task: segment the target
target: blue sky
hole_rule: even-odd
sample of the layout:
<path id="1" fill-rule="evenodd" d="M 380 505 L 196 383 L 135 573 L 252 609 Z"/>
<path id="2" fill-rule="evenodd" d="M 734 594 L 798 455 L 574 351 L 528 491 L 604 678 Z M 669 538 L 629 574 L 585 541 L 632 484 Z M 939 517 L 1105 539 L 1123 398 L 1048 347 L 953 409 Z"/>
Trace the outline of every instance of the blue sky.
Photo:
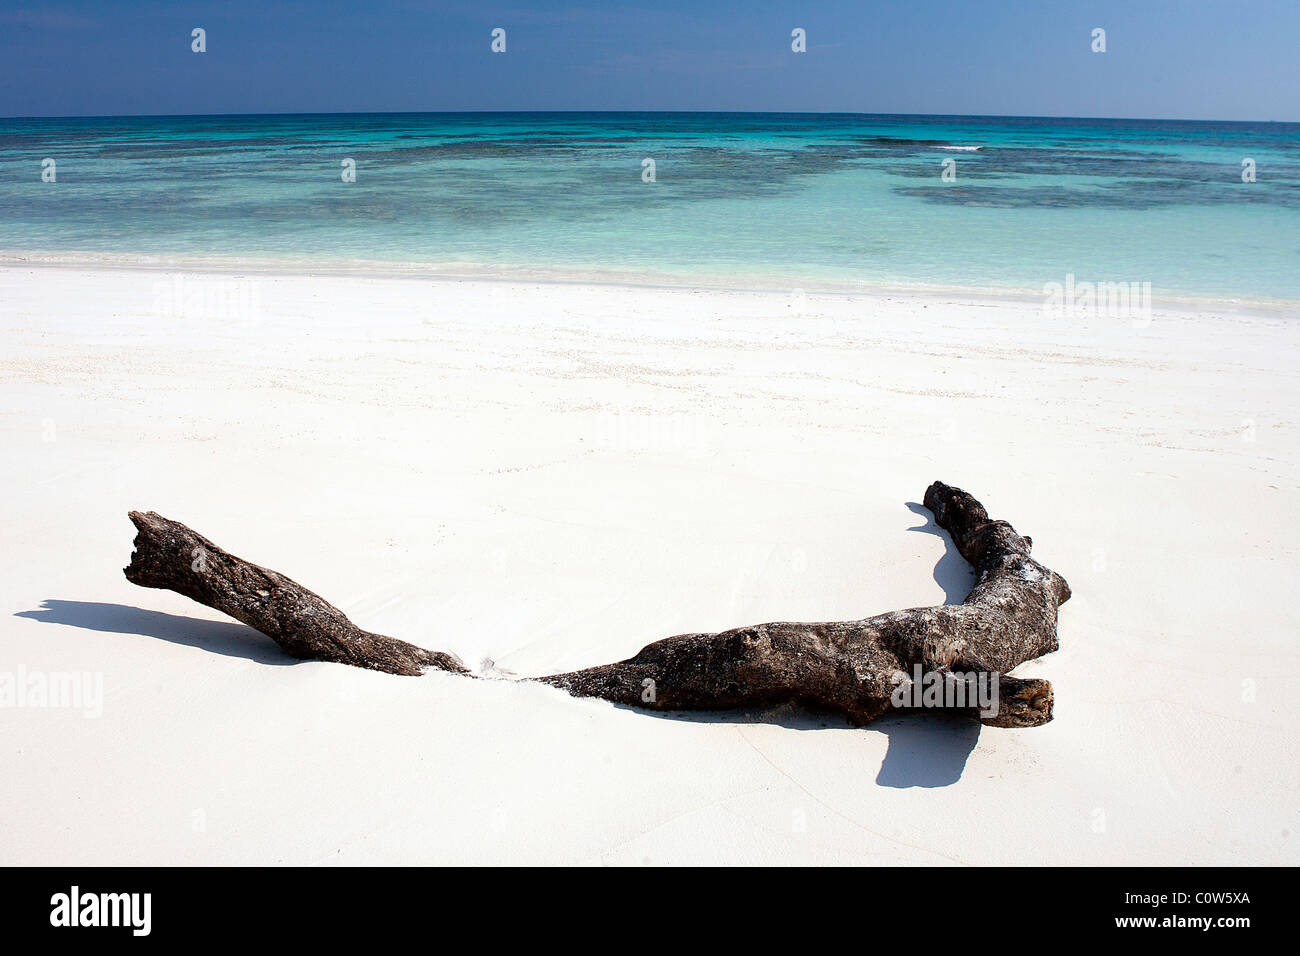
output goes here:
<path id="1" fill-rule="evenodd" d="M 280 112 L 586 109 L 820 111 L 1148 117 L 1300 121 L 1300 0 L 838 0 L 820 3 L 659 0 L 653 2 L 445 2 L 410 0 L 283 2 L 246 0 L 89 2 L 85 0 L 0 0 L 0 116 Z M 792 53 L 789 34 L 795 26 L 807 30 L 808 52 Z M 490 53 L 490 30 L 507 30 L 507 53 Z M 191 28 L 207 30 L 207 53 L 190 52 Z M 1092 28 L 1106 29 L 1107 53 L 1090 51 Z"/>

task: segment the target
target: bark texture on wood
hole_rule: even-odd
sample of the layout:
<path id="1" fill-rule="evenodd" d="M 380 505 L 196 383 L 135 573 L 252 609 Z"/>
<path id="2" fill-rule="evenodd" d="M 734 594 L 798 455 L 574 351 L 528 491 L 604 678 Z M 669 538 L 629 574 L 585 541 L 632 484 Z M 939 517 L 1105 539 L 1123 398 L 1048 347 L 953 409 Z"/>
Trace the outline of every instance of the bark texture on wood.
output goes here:
<path id="1" fill-rule="evenodd" d="M 416 676 L 431 668 L 458 673 L 469 673 L 455 656 L 425 649 L 400 640 L 362 630 L 322 598 L 283 575 L 233 556 L 186 526 L 153 513 L 129 512 L 129 517 L 138 530 L 130 563 L 123 571 L 130 582 L 145 587 L 169 589 L 222 612 L 266 634 L 294 658 L 342 663 L 401 675 Z"/>
<path id="2" fill-rule="evenodd" d="M 998 681 L 996 714 L 980 714 L 973 706 L 955 708 L 994 727 L 1030 727 L 1052 720 L 1053 692 L 1048 681 L 1004 676 L 1016 665 L 1057 649 L 1057 610 L 1071 595 L 1065 579 L 1030 557 L 1030 542 L 1006 522 L 991 519 L 981 504 L 965 491 L 935 481 L 923 501 L 976 572 L 978 582 L 962 604 L 895 611 L 856 621 L 827 623 L 770 623 L 709 634 L 685 634 L 654 642 L 626 661 L 536 679 L 571 693 L 650 710 L 719 710 L 793 702 L 838 713 L 861 725 L 894 710 L 895 688 L 917 673 L 984 674 Z M 324 600 L 284 576 L 234 557 L 185 526 L 150 513 L 130 513 L 139 532 L 127 577 L 136 584 L 170 589 L 222 611 L 267 634 L 294 657 L 339 662 L 404 675 L 416 675 L 429 668 L 468 673 L 455 657 L 361 630 Z"/>
<path id="3" fill-rule="evenodd" d="M 861 725 L 889 712 L 900 675 L 911 679 L 918 664 L 924 672 L 1007 674 L 1014 666 L 1057 649 L 1057 607 L 1071 596 L 1066 580 L 1029 557 L 1030 542 L 1004 521 L 992 521 L 981 504 L 965 491 L 937 482 L 929 487 L 923 501 L 977 573 L 977 583 L 962 604 L 890 612 L 858 621 L 830 623 L 770 623 L 711 634 L 686 634 L 653 643 L 628 660 L 541 679 L 578 696 L 597 697 L 633 706 L 664 710 L 713 709 L 769 705 L 793 700 L 810 707 L 841 713 Z M 979 719 L 993 726 L 1018 727 L 1042 725 L 1052 718 L 1053 696 L 1049 681 L 999 676 L 999 713 Z"/>

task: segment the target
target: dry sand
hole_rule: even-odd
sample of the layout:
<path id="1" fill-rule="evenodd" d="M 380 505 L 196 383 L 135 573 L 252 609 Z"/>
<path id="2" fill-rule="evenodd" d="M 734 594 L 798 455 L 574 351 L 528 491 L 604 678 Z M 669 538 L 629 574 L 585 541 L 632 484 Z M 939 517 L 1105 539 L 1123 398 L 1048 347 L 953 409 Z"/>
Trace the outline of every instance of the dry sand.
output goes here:
<path id="1" fill-rule="evenodd" d="M 1157 308 L 1152 321 L 1044 315 L 1038 303 L 925 294 L 835 296 L 436 280 L 187 273 L 178 311 L 172 275 L 143 269 L 0 268 L 0 491 L 4 499 L 0 675 L 86 673 L 103 682 L 102 714 L 32 705 L 0 707 L 0 864 L 355 863 L 1292 863 L 1300 840 L 1296 574 L 1300 521 L 1300 323 L 1284 310 Z M 1057 720 L 1039 730 L 997 730 L 927 718 L 890 719 L 864 729 L 794 711 L 681 718 L 652 716 L 530 685 L 433 675 L 411 679 L 289 659 L 264 637 L 170 592 L 139 590 L 122 577 L 132 540 L 128 509 L 156 510 L 317 591 L 365 627 L 455 653 L 484 674 L 535 675 L 619 659 L 659 636 L 773 620 L 843 619 L 963 597 L 969 570 L 917 503 L 934 478 L 965 487 L 1035 541 L 1035 554 L 1074 586 L 1060 621 L 1061 651 L 1017 671 L 1054 680 Z"/>

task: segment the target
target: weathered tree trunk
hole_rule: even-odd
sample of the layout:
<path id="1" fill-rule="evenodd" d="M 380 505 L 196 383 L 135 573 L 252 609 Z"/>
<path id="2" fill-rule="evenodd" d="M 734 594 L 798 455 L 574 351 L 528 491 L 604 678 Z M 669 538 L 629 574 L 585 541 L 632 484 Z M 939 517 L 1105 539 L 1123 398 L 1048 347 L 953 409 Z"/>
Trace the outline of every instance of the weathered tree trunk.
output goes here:
<path id="1" fill-rule="evenodd" d="M 1053 696 L 1049 681 L 1005 677 L 1014 666 L 1057 649 L 1057 609 L 1071 594 L 1065 580 L 1030 557 L 1030 540 L 1017 534 L 1008 522 L 991 520 L 981 504 L 965 492 L 936 481 L 926 492 L 924 502 L 977 573 L 977 583 L 962 604 L 896 611 L 857 621 L 832 623 L 771 623 L 710 634 L 686 634 L 655 642 L 626 661 L 537 679 L 574 694 L 652 710 L 718 710 L 792 702 L 843 714 L 855 723 L 864 724 L 898 707 L 920 704 L 905 693 L 916 674 L 981 677 L 992 683 L 994 696 L 977 707 L 964 697 L 946 706 L 1000 728 L 1037 726 L 1052 719 Z M 334 607 L 288 578 L 234 557 L 183 525 L 150 513 L 130 512 L 139 533 L 126 578 L 143 586 L 170 589 L 228 614 L 268 635 L 293 657 L 343 663 L 404 675 L 417 675 L 430 668 L 468 674 L 457 658 L 359 629 Z"/>

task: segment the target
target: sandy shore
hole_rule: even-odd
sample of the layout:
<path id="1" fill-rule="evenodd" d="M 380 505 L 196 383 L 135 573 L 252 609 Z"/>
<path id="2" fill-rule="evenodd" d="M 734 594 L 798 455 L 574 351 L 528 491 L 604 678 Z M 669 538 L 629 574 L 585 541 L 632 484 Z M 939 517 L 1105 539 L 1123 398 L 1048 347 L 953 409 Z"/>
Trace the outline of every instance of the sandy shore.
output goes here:
<path id="1" fill-rule="evenodd" d="M 1299 833 L 1297 543 L 1300 539 L 1300 316 L 1156 309 L 1150 321 L 1045 315 L 1038 302 L 726 292 L 342 277 L 233 276 L 14 266 L 0 269 L 0 488 L 4 501 L 0 673 L 99 675 L 103 708 L 0 708 L 2 864 L 547 862 L 552 863 L 1282 863 L 1294 861 Z M 1058 653 L 1019 670 L 1055 682 L 1056 721 L 1035 731 L 992 730 L 929 719 L 891 719 L 863 730 L 793 712 L 680 719 L 649 716 L 527 684 L 391 676 L 286 659 L 270 641 L 172 593 L 134 588 L 120 574 L 132 548 L 128 509 L 157 510 L 321 593 L 363 626 L 456 654 L 482 673 L 534 675 L 619 659 L 664 635 L 774 620 L 847 618 L 963 597 L 969 571 L 916 502 L 934 478 L 965 487 L 1035 541 L 1036 556 L 1072 582 Z"/>

